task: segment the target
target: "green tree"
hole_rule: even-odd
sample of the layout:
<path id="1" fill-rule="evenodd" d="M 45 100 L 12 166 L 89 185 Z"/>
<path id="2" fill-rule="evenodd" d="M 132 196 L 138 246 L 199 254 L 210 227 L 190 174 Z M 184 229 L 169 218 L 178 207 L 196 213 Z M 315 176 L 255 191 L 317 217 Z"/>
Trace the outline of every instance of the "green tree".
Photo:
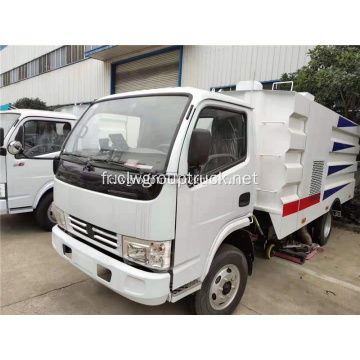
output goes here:
<path id="1" fill-rule="evenodd" d="M 19 99 L 13 104 L 10 104 L 13 106 L 19 109 L 27 109 L 44 110 L 48 110 L 48 108 L 45 102 L 42 101 L 38 98 L 29 98 L 26 97 Z"/>
<path id="2" fill-rule="evenodd" d="M 360 46 L 351 46 L 316 46 L 313 50 L 309 50 L 310 60 L 308 64 L 295 72 L 282 74 L 281 81 L 294 80 L 294 90 L 300 92 L 308 92 L 314 95 L 317 102 L 356 122 L 360 124 Z"/>

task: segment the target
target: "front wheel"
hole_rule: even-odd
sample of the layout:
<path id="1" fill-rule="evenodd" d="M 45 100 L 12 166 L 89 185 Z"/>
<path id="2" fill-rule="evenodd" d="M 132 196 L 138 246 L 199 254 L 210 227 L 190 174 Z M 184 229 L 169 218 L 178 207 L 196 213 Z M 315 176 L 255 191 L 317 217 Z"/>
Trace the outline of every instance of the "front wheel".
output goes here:
<path id="1" fill-rule="evenodd" d="M 244 255 L 240 250 L 233 246 L 228 244 L 222 244 L 214 258 L 213 262 L 200 290 L 194 294 L 189 296 L 189 303 L 191 312 L 198 315 L 227 315 L 232 313 L 238 305 L 244 293 L 247 281 L 248 273 L 247 261 Z"/>
<path id="2" fill-rule="evenodd" d="M 53 215 L 52 211 L 53 193 L 49 192 L 42 197 L 34 213 L 36 221 L 41 228 L 47 231 L 51 231 L 52 227 L 56 225 L 56 220 L 54 216 Z"/>

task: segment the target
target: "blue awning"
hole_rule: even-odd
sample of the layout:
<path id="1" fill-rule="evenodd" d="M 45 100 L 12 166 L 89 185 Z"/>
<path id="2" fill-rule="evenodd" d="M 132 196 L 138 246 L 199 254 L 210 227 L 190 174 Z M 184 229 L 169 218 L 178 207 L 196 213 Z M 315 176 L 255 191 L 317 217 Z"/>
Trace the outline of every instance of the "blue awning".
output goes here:
<path id="1" fill-rule="evenodd" d="M 0 105 L 0 111 L 5 111 L 9 110 L 10 106 L 10 104 L 6 104 L 4 105 Z"/>

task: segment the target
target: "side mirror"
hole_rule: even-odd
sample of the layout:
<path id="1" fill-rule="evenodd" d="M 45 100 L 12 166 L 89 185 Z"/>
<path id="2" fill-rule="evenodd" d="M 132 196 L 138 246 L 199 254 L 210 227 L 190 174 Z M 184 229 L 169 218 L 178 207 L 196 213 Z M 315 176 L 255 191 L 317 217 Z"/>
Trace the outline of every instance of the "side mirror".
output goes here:
<path id="1" fill-rule="evenodd" d="M 2 128 L 0 128 L 0 146 L 1 148 L 4 144 L 4 129 Z"/>
<path id="2" fill-rule="evenodd" d="M 208 160 L 210 152 L 211 139 L 211 135 L 209 131 L 204 129 L 194 129 L 192 133 L 190 143 L 188 155 L 188 162 L 189 166 L 200 166 L 206 164 Z"/>
<path id="3" fill-rule="evenodd" d="M 8 146 L 8 152 L 13 155 L 15 155 L 19 154 L 23 152 L 23 148 L 21 142 L 15 140 L 11 142 L 10 143 Z"/>

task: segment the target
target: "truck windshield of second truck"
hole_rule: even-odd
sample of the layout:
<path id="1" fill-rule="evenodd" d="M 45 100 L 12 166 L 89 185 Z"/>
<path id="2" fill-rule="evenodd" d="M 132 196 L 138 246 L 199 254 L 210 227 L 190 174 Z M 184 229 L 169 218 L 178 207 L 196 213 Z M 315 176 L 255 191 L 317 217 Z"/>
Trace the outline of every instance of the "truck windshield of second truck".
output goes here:
<path id="1" fill-rule="evenodd" d="M 10 114 L 1 114 L 0 112 L 0 128 L 3 128 L 4 130 L 4 136 L 6 136 L 6 135 L 15 122 L 19 116 L 19 114 L 12 113 Z"/>
<path id="2" fill-rule="evenodd" d="M 164 172 L 166 162 L 177 127 L 189 102 L 189 98 L 185 96 L 158 95 L 160 96 L 148 96 L 112 99 L 94 104 L 85 114 L 70 136 L 65 146 L 64 151 L 69 154 L 86 158 L 95 158 L 99 160 L 109 161 L 160 172 Z"/>

